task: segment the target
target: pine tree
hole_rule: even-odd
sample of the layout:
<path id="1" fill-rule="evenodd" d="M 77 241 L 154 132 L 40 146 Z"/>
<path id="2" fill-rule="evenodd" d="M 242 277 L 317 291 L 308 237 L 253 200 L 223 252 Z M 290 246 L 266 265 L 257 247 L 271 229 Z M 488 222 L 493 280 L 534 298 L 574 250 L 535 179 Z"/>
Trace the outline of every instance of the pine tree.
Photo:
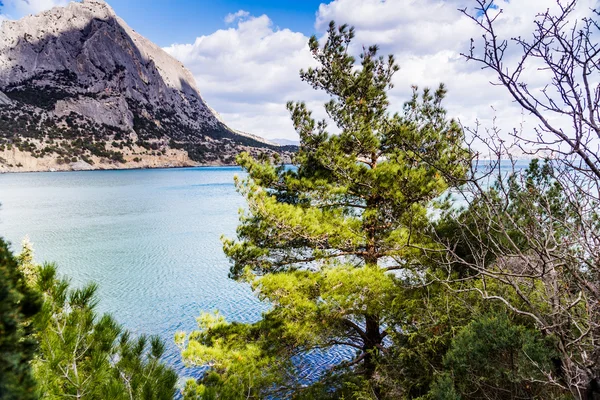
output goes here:
<path id="1" fill-rule="evenodd" d="M 32 375 L 30 364 L 36 347 L 31 319 L 39 309 L 40 305 L 39 298 L 26 284 L 25 278 L 18 268 L 17 262 L 11 253 L 6 243 L 0 239 L 0 398 L 8 400 L 25 400 L 37 398 L 35 388 L 35 382 Z"/>
<path id="2" fill-rule="evenodd" d="M 31 244 L 25 240 L 22 253 L 17 257 L 20 269 L 27 277 L 28 287 L 42 297 L 43 305 L 33 320 L 39 349 L 31 362 L 40 398 L 45 399 L 66 398 L 85 399 L 160 400 L 173 398 L 178 375 L 160 361 L 164 353 L 164 345 L 159 338 L 142 336 L 134 340 L 110 315 L 98 315 L 96 308 L 98 301 L 96 294 L 97 285 L 89 284 L 79 289 L 72 289 L 67 279 L 58 277 L 55 266 L 51 264 L 41 266 L 34 264 Z"/>
<path id="3" fill-rule="evenodd" d="M 413 260 L 420 255 L 419 247 L 431 245 L 421 231 L 426 226 L 432 202 L 463 177 L 466 170 L 462 130 L 456 122 L 448 119 L 441 104 L 446 92 L 442 84 L 436 91 L 413 89 L 413 97 L 406 103 L 403 114 L 390 114 L 387 92 L 393 87 L 393 76 L 399 69 L 393 57 L 380 57 L 376 46 L 363 49 L 358 65 L 349 50 L 355 31 L 345 25 L 337 27 L 332 21 L 323 46 L 314 36 L 309 42 L 310 49 L 319 66 L 300 73 L 302 79 L 332 98 L 324 107 L 341 133 L 330 135 L 326 121 L 316 121 L 304 103 L 289 103 L 288 108 L 302 144 L 291 168 L 277 164 L 275 160 L 256 160 L 247 155 L 240 156 L 238 161 L 248 173 L 247 178 L 237 180 L 238 189 L 246 198 L 249 210 L 241 215 L 236 240 L 224 239 L 224 249 L 232 262 L 231 277 L 249 282 L 272 307 L 259 322 L 249 325 L 227 323 L 221 319 L 201 318 L 200 330 L 180 339 L 185 359 L 194 364 L 208 363 L 214 367 L 197 393 L 223 387 L 235 380 L 244 393 L 260 398 L 270 391 L 285 390 L 298 396 L 298 387 L 311 383 L 314 389 L 321 383 L 298 372 L 296 356 L 317 349 L 334 349 L 353 353 L 350 359 L 333 366 L 321 378 L 333 377 L 324 393 L 338 386 L 341 391 L 353 385 L 366 385 L 377 391 L 376 376 L 377 360 L 387 345 L 387 314 L 399 291 L 396 276 L 411 268 Z"/>

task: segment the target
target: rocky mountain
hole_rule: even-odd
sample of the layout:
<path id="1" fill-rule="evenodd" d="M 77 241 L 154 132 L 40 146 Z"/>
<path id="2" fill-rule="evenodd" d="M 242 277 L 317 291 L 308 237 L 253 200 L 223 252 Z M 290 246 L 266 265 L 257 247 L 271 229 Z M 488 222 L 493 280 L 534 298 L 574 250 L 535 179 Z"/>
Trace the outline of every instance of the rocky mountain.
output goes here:
<path id="1" fill-rule="evenodd" d="M 202 99 L 192 74 L 180 63 L 154 44 L 134 31 L 103 0 L 84 0 L 15 21 L 5 21 L 0 28 L 0 171 L 17 170 L 124 168 L 233 163 L 235 155 L 241 151 L 283 153 L 288 149 L 254 136 L 230 129 Z"/>

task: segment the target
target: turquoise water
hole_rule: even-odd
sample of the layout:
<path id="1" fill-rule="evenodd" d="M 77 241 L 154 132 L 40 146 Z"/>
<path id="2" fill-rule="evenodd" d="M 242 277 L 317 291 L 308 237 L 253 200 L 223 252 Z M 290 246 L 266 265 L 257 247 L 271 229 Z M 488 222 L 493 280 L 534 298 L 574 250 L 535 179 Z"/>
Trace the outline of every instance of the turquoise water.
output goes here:
<path id="1" fill-rule="evenodd" d="M 237 168 L 190 168 L 182 169 L 15 174 L 0 175 L 0 235 L 12 242 L 12 250 L 19 251 L 22 238 L 27 234 L 33 243 L 37 262 L 52 261 L 57 263 L 59 272 L 70 277 L 76 286 L 91 282 L 99 283 L 100 310 L 110 313 L 134 333 L 159 334 L 168 344 L 167 362 L 186 376 L 194 371 L 184 371 L 177 348 L 173 343 L 173 334 L 179 330 L 191 330 L 196 327 L 195 318 L 203 311 L 218 310 L 230 320 L 255 321 L 265 307 L 253 295 L 249 287 L 227 278 L 229 264 L 221 249 L 220 235 L 235 235 L 238 209 L 244 205 L 244 200 L 235 190 L 232 177 L 242 171 Z"/>

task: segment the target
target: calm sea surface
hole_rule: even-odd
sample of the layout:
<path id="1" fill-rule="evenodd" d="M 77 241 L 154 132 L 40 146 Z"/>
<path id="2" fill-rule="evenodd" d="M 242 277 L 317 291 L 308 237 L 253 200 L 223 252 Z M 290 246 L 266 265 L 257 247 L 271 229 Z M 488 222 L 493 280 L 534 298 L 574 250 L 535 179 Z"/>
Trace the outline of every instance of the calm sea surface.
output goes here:
<path id="1" fill-rule="evenodd" d="M 0 174 L 0 235 L 11 242 L 14 251 L 20 251 L 22 239 L 27 235 L 33 243 L 37 262 L 56 261 L 60 273 L 69 277 L 77 287 L 91 281 L 99 284 L 100 311 L 109 313 L 134 333 L 159 334 L 167 344 L 166 361 L 182 375 L 197 375 L 199 370 L 185 370 L 173 340 L 174 333 L 180 330 L 189 331 L 196 328 L 195 318 L 203 311 L 220 311 L 227 319 L 247 322 L 257 320 L 266 307 L 255 298 L 248 286 L 234 282 L 227 277 L 229 265 L 222 251 L 220 239 L 221 234 L 233 236 L 238 222 L 237 211 L 244 206 L 244 199 L 235 190 L 232 177 L 243 172 L 238 168 L 189 168 L 179 169 L 16 174 Z M 317 370 L 326 364 L 338 362 L 344 355 L 331 352 L 325 357 L 316 353 L 298 362 L 307 370 Z M 518 169 L 528 164 L 522 162 Z"/>
<path id="2" fill-rule="evenodd" d="M 232 177 L 242 171 L 237 168 L 191 168 L 182 169 L 15 174 L 0 174 L 0 235 L 12 243 L 13 250 L 20 251 L 22 238 L 27 234 L 34 245 L 36 261 L 56 261 L 60 273 L 70 277 L 74 285 L 80 286 L 88 282 L 99 283 L 100 310 L 111 314 L 134 333 L 159 334 L 168 344 L 167 362 L 184 374 L 193 373 L 183 370 L 178 351 L 173 342 L 173 334 L 179 330 L 193 330 L 196 326 L 195 318 L 203 311 L 218 310 L 230 320 L 255 321 L 266 307 L 258 301 L 247 286 L 230 280 L 227 276 L 229 265 L 221 249 L 220 235 L 235 235 L 238 209 L 244 205 L 244 200 L 235 190 Z"/>

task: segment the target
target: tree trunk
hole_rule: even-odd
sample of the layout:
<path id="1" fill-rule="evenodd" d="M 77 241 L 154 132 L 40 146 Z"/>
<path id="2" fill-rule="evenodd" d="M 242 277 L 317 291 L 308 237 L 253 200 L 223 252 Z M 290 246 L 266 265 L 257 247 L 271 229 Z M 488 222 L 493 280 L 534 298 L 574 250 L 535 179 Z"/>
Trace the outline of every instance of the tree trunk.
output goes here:
<path id="1" fill-rule="evenodd" d="M 376 371 L 378 354 L 383 341 L 380 324 L 380 320 L 379 315 L 365 314 L 365 339 L 363 345 L 363 351 L 366 353 L 363 366 L 364 370 L 363 375 L 366 380 L 370 381 L 376 398 L 380 398 L 380 389 L 374 379 L 373 380 Z M 365 219 L 363 223 L 364 228 L 367 233 L 366 254 L 363 258 L 366 267 L 377 267 L 379 256 L 377 252 L 376 237 L 375 232 L 378 231 L 377 221 L 372 219 Z M 367 201 L 367 210 L 371 211 L 377 208 L 377 199 L 370 197 Z M 375 168 L 376 161 L 371 167 Z"/>
<path id="2" fill-rule="evenodd" d="M 363 365 L 364 369 L 364 377 L 373 383 L 373 391 L 379 399 L 380 391 L 373 379 L 376 371 L 377 362 L 377 356 L 379 352 L 383 339 L 381 334 L 379 318 L 378 316 L 370 315 L 365 315 L 365 331 L 366 339 L 363 346 L 363 350 L 366 354 Z"/>

